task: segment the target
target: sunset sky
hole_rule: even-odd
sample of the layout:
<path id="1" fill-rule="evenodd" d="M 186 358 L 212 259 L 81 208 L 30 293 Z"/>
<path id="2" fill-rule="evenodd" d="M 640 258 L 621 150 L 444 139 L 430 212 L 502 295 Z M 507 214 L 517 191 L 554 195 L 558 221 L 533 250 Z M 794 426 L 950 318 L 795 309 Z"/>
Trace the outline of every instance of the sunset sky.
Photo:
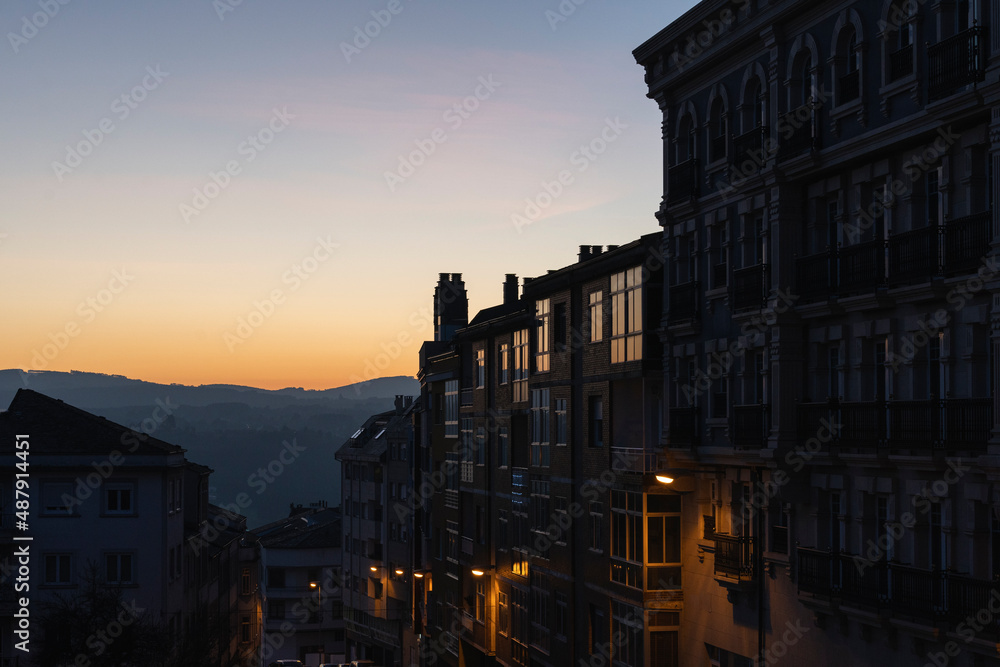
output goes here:
<path id="1" fill-rule="evenodd" d="M 161 382 L 325 389 L 376 375 L 414 375 L 420 341 L 431 337 L 430 308 L 438 272 L 462 272 L 469 292 L 471 313 L 499 302 L 504 273 L 532 276 L 575 262 L 578 244 L 621 244 L 658 229 L 654 214 L 661 196 L 660 117 L 630 52 L 695 3 L 687 2 L 590 0 L 482 2 L 450 0 L 246 0 L 10 1 L 0 6 L 0 78 L 5 93 L 0 100 L 0 368 L 102 372 Z M 556 195 L 533 221 L 528 201 L 547 202 L 545 182 Z M 567 169 L 572 179 L 559 193 L 551 184 Z M 605 149 L 599 154 L 579 150 L 588 145 Z"/>

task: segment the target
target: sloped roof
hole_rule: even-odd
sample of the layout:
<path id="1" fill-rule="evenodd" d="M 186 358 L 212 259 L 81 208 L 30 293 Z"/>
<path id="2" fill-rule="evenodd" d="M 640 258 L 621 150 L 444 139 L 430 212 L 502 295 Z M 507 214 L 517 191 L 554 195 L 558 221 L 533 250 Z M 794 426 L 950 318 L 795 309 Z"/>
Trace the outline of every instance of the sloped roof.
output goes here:
<path id="1" fill-rule="evenodd" d="M 0 437 L 5 442 L 13 442 L 15 434 L 26 434 L 30 436 L 31 454 L 110 454 L 115 451 L 125 454 L 160 454 L 183 453 L 183 448 L 141 433 L 30 389 L 18 389 L 7 411 L 0 412 Z"/>
<path id="2" fill-rule="evenodd" d="M 252 531 L 260 540 L 261 545 L 266 548 L 295 549 L 322 548 L 336 548 L 341 546 L 341 514 L 339 506 L 310 512 L 304 512 L 257 528 Z"/>

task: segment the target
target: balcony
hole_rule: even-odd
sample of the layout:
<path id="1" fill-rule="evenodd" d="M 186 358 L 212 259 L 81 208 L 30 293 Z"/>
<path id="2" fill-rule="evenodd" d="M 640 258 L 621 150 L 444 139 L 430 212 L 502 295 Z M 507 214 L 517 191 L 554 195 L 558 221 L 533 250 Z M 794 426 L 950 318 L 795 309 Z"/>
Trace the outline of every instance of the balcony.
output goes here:
<path id="1" fill-rule="evenodd" d="M 949 221 L 943 228 L 944 238 L 943 271 L 949 275 L 975 272 L 990 249 L 992 233 L 991 214 L 987 211 Z"/>
<path id="2" fill-rule="evenodd" d="M 837 253 L 835 248 L 830 248 L 826 251 L 796 259 L 796 272 L 799 292 L 806 301 L 814 301 L 831 296 L 838 285 L 837 266 Z"/>
<path id="3" fill-rule="evenodd" d="M 889 54 L 888 82 L 892 82 L 912 74 L 914 70 L 913 63 L 913 55 L 914 49 L 912 44 L 900 48 L 900 49 Z"/>
<path id="4" fill-rule="evenodd" d="M 709 161 L 714 162 L 720 160 L 726 157 L 727 151 L 728 139 L 727 135 L 711 137 L 709 145 Z"/>
<path id="5" fill-rule="evenodd" d="M 765 280 L 767 265 L 763 263 L 734 271 L 732 283 L 732 302 L 734 310 L 758 309 L 762 307 L 766 301 Z"/>
<path id="6" fill-rule="evenodd" d="M 661 472 L 667 468 L 665 456 L 661 452 L 640 448 L 611 447 L 611 452 L 615 467 L 621 471 L 642 474 Z"/>
<path id="7" fill-rule="evenodd" d="M 944 98 L 958 91 L 964 86 L 985 80 L 985 59 L 984 46 L 986 39 L 986 31 L 980 26 L 973 27 L 928 48 L 927 52 L 928 62 L 928 100 L 935 101 Z"/>
<path id="8" fill-rule="evenodd" d="M 799 547 L 798 552 L 798 586 L 800 595 L 804 593 L 815 598 L 838 600 L 842 603 L 878 612 L 888 611 L 896 616 L 931 622 L 959 622 L 983 609 L 988 609 L 990 600 L 995 593 L 994 583 L 947 571 L 926 570 L 883 560 L 871 562 L 859 556 Z M 996 624 L 992 624 L 992 630 L 985 631 L 992 638 L 996 638 Z"/>
<path id="9" fill-rule="evenodd" d="M 764 404 L 732 406 L 733 417 L 731 441 L 736 449 L 759 449 L 766 446 L 768 406 Z"/>
<path id="10" fill-rule="evenodd" d="M 813 103 L 806 103 L 792 110 L 783 116 L 778 125 L 779 132 L 777 138 L 780 143 L 778 150 L 778 155 L 781 160 L 797 156 L 817 148 L 814 126 L 816 122 L 816 111 Z M 790 129 L 791 135 L 787 134 Z"/>
<path id="11" fill-rule="evenodd" d="M 715 561 L 714 570 L 716 575 L 721 575 L 743 581 L 749 581 L 753 579 L 753 538 L 748 536 L 734 536 L 715 533 L 712 537 L 715 543 Z"/>
<path id="12" fill-rule="evenodd" d="M 822 403 L 799 404 L 799 438 L 804 439 L 815 437 L 820 430 L 835 430 L 831 440 L 839 445 L 875 450 L 902 449 L 947 453 L 962 450 L 984 452 L 991 434 L 993 419 L 992 400 L 988 398 L 939 400 L 850 402 L 831 401 Z M 831 429 L 829 425 L 838 425 L 839 429 Z"/>
<path id="13" fill-rule="evenodd" d="M 745 177 L 749 176 L 756 172 L 766 164 L 768 156 L 764 149 L 768 133 L 768 126 L 759 126 L 733 139 L 733 152 L 730 162 L 735 171 Z M 744 165 L 748 163 L 755 165 L 750 169 L 745 169 Z"/>
<path id="14" fill-rule="evenodd" d="M 400 639 L 401 625 L 399 621 L 380 618 L 362 610 L 348 607 L 344 609 L 347 632 L 357 638 L 373 640 L 385 646 L 391 647 L 398 646 Z"/>
<path id="15" fill-rule="evenodd" d="M 885 245 L 883 240 L 875 240 L 839 248 L 838 252 L 839 260 L 839 286 L 842 292 L 854 292 L 869 291 L 885 284 Z"/>
<path id="16" fill-rule="evenodd" d="M 855 100 L 860 97 L 860 75 L 859 70 L 855 70 L 840 77 L 839 81 L 837 102 L 839 106 Z"/>
<path id="17" fill-rule="evenodd" d="M 940 238 L 939 227 L 935 225 L 890 236 L 887 245 L 888 249 L 890 282 L 894 284 L 920 282 L 928 281 L 939 272 Z"/>
<path id="18" fill-rule="evenodd" d="M 670 167 L 668 171 L 668 184 L 667 203 L 672 204 L 688 200 L 698 196 L 698 187 L 697 170 L 698 164 L 696 159 L 690 159 Z"/>
<path id="19" fill-rule="evenodd" d="M 669 442 L 671 447 L 689 447 L 699 444 L 699 425 L 698 421 L 699 411 L 697 407 L 669 408 Z"/>
<path id="20" fill-rule="evenodd" d="M 770 550 L 775 553 L 785 554 L 789 554 L 789 534 L 787 526 L 778 526 L 776 525 L 771 527 L 771 539 Z"/>
<path id="21" fill-rule="evenodd" d="M 693 319 L 698 316 L 698 298 L 700 290 L 700 286 L 699 281 L 692 281 L 670 287 L 669 295 L 670 299 L 670 306 L 669 315 L 671 320 L 682 320 Z"/>

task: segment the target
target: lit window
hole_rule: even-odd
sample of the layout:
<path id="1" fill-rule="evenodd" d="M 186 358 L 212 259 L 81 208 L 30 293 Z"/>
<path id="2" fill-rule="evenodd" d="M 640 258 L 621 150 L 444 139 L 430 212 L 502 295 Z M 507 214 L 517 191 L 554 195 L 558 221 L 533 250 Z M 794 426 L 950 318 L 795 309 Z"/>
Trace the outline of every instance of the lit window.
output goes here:
<path id="1" fill-rule="evenodd" d="M 611 360 L 613 364 L 642 358 L 642 310 L 641 267 L 635 267 L 626 271 L 612 275 L 611 279 L 612 317 L 612 337 Z"/>
<path id="2" fill-rule="evenodd" d="M 536 338 L 535 357 L 536 363 L 535 367 L 537 372 L 546 372 L 550 370 L 549 339 L 550 313 L 550 299 L 544 299 L 536 302 Z"/>
<path id="3" fill-rule="evenodd" d="M 514 332 L 513 355 L 513 379 L 514 383 L 513 402 L 519 402 L 526 401 L 528 397 L 527 381 L 529 372 L 528 358 L 528 337 L 529 331 L 526 329 Z"/>
<path id="4" fill-rule="evenodd" d="M 475 368 L 475 374 L 476 388 L 485 388 L 485 349 L 480 349 L 476 351 Z"/>
<path id="5" fill-rule="evenodd" d="M 594 343 L 603 339 L 603 291 L 597 291 L 589 295 L 589 313 L 590 317 L 589 328 L 590 335 L 589 340 Z"/>

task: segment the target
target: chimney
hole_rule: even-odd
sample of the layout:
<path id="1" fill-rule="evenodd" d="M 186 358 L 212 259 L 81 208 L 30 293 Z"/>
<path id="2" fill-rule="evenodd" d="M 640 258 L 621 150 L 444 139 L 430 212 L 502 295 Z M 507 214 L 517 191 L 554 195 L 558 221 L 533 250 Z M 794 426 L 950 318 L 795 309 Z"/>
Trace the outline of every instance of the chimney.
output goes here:
<path id="1" fill-rule="evenodd" d="M 516 303 L 519 297 L 519 281 L 516 274 L 506 274 L 503 289 L 503 304 L 506 305 Z"/>
<path id="2" fill-rule="evenodd" d="M 451 341 L 456 331 L 468 325 L 468 299 L 461 273 L 441 273 L 434 294 L 434 341 Z"/>
<path id="3" fill-rule="evenodd" d="M 395 410 L 397 415 L 402 414 L 403 410 L 403 395 L 396 395 L 394 403 Z"/>
<path id="4" fill-rule="evenodd" d="M 578 261 L 582 262 L 587 260 L 591 258 L 591 253 L 590 246 L 586 245 L 579 245 L 579 257 Z"/>
<path id="5" fill-rule="evenodd" d="M 595 257 L 600 255 L 601 254 L 602 254 L 603 249 L 601 245 L 595 245 L 597 246 L 592 246 L 591 252 L 591 256 Z"/>
<path id="6" fill-rule="evenodd" d="M 404 399 L 404 408 L 409 408 L 412 404 L 413 400 L 413 396 L 405 396 Z"/>
<path id="7" fill-rule="evenodd" d="M 616 250 L 620 246 L 616 245 L 608 245 L 607 247 L 607 251 L 610 252 Z"/>

